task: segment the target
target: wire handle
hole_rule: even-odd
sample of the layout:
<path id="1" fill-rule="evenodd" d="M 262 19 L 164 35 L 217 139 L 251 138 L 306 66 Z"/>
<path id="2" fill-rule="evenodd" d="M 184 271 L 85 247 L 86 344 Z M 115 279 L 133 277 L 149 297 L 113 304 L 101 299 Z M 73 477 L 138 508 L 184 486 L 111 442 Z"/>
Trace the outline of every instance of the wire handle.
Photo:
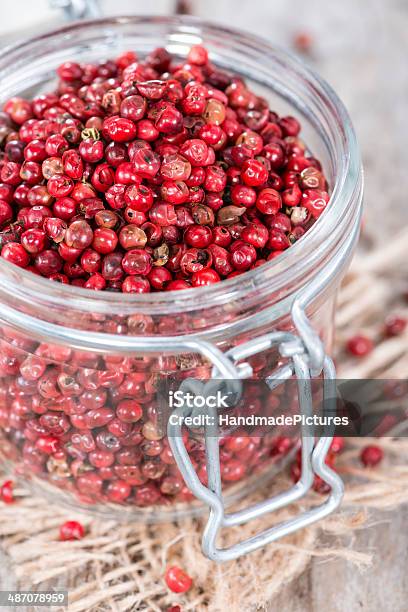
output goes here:
<path id="1" fill-rule="evenodd" d="M 208 479 L 208 487 L 202 484 L 192 464 L 181 435 L 184 419 L 192 414 L 192 409 L 185 404 L 173 412 L 179 418 L 169 420 L 167 432 L 170 446 L 185 483 L 196 497 L 209 506 L 210 510 L 208 521 L 202 538 L 202 550 L 206 557 L 218 562 L 229 561 L 256 550 L 282 537 L 322 519 L 338 507 L 343 495 L 343 484 L 339 476 L 324 462 L 332 439 L 331 435 L 320 438 L 315 444 L 314 432 L 309 426 L 302 425 L 301 437 L 302 459 L 301 475 L 299 481 L 287 491 L 238 512 L 226 515 L 222 491 L 219 451 L 219 443 L 216 408 L 208 409 L 211 425 L 205 425 L 204 434 Z M 237 379 L 220 381 L 224 383 L 234 383 L 233 393 L 239 393 L 237 386 L 240 378 L 248 377 L 250 367 L 238 369 L 236 364 L 238 360 L 252 356 L 263 350 L 278 346 L 281 352 L 292 352 L 289 364 L 278 370 L 266 380 L 272 389 L 292 374 L 296 375 L 300 414 L 306 417 L 313 414 L 311 376 L 308 354 L 297 335 L 281 332 L 273 332 L 229 350 L 225 356 L 236 369 Z M 244 541 L 224 549 L 217 548 L 216 542 L 219 531 L 223 528 L 246 523 L 265 514 L 286 506 L 304 497 L 313 484 L 315 474 L 331 487 L 330 495 L 324 503 L 287 521 L 274 526 Z M 324 380 L 323 406 L 333 415 L 336 407 L 335 380 L 335 370 L 332 360 L 325 356 L 322 369 Z M 215 385 L 220 384 L 218 367 L 214 367 L 211 380 L 201 388 L 201 393 L 214 393 Z M 179 387 L 184 391 L 197 391 L 196 382 L 189 378 Z"/>
<path id="2" fill-rule="evenodd" d="M 204 426 L 204 434 L 208 481 L 208 487 L 202 484 L 192 464 L 181 435 L 184 420 L 193 410 L 184 405 L 173 412 L 180 418 L 168 422 L 167 432 L 169 443 L 177 464 L 186 484 L 195 496 L 210 507 L 210 511 L 202 542 L 203 553 L 209 558 L 219 562 L 231 560 L 253 551 L 326 517 L 340 505 L 344 492 L 343 481 L 325 462 L 333 435 L 332 429 L 316 442 L 313 428 L 303 425 L 306 419 L 302 419 L 301 440 L 302 466 L 299 481 L 288 490 L 243 510 L 226 515 L 222 490 L 216 408 L 208 408 L 212 427 Z M 359 235 L 359 223 L 355 227 L 341 246 L 338 252 L 301 292 L 293 302 L 291 314 L 298 335 L 286 332 L 273 332 L 239 345 L 224 353 L 212 344 L 196 341 L 195 348 L 201 355 L 209 357 L 214 365 L 211 379 L 204 387 L 204 392 L 215 388 L 206 385 L 216 384 L 221 377 L 223 384 L 235 383 L 232 392 L 239 393 L 237 385 L 244 379 L 253 375 L 249 364 L 241 361 L 277 345 L 280 354 L 288 359 L 288 363 L 281 367 L 265 380 L 271 390 L 294 375 L 297 381 L 300 414 L 304 417 L 311 416 L 313 408 L 311 383 L 312 377 L 323 375 L 323 400 L 324 412 L 334 416 L 337 408 L 336 389 L 336 371 L 332 360 L 325 353 L 323 344 L 306 315 L 306 307 L 334 281 L 338 273 L 349 259 Z M 222 528 L 239 525 L 291 504 L 305 496 L 312 486 L 315 474 L 332 489 L 324 503 L 300 514 L 294 518 L 274 526 L 244 541 L 225 549 L 216 548 L 217 535 Z M 182 383 L 194 389 L 193 380 Z"/>

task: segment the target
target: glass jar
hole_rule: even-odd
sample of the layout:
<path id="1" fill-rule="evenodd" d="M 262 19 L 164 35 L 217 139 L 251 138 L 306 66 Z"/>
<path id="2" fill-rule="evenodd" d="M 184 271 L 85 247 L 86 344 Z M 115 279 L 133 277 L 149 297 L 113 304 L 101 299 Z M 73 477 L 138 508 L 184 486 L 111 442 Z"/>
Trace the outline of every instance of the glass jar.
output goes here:
<path id="1" fill-rule="evenodd" d="M 307 314 L 327 351 L 331 352 L 336 291 L 350 261 L 359 230 L 362 198 L 362 173 L 355 135 L 345 108 L 330 87 L 299 61 L 254 36 L 186 18 L 123 17 L 75 24 L 6 49 L 0 56 L 1 102 L 16 94 L 29 97 L 52 88 L 56 67 L 64 61 L 105 60 L 131 48 L 142 56 L 158 46 L 165 46 L 174 55 L 185 56 L 192 44 L 204 43 L 214 64 L 241 74 L 278 112 L 302 118 L 304 139 L 312 153 L 322 161 L 331 189 L 331 203 L 306 235 L 278 258 L 245 274 L 209 287 L 178 292 L 135 295 L 100 293 L 50 282 L 0 260 L 0 424 L 2 457 L 28 479 L 37 492 L 119 517 L 161 522 L 198 509 L 175 464 L 165 432 L 159 431 L 158 383 L 168 378 L 179 383 L 187 377 L 206 379 L 211 375 L 211 359 L 219 359 L 225 351 L 276 330 L 297 333 L 292 316 L 293 305 L 308 291 Z M 241 445 L 221 441 L 221 475 L 233 499 L 248 492 L 250 486 L 264 482 L 260 475 L 272 473 L 290 447 L 273 431 L 261 437 L 248 438 Z M 267 377 L 286 361 L 271 345 L 268 349 L 247 359 L 257 379 Z M 203 442 L 185 437 L 186 447 L 202 481 L 206 480 Z M 144 413 L 120 419 L 122 401 L 136 402 Z M 45 436 L 59 438 L 55 448 L 44 450 L 38 440 Z M 109 450 L 109 459 L 96 456 L 101 449 Z M 249 387 L 245 400 L 256 404 Z"/>

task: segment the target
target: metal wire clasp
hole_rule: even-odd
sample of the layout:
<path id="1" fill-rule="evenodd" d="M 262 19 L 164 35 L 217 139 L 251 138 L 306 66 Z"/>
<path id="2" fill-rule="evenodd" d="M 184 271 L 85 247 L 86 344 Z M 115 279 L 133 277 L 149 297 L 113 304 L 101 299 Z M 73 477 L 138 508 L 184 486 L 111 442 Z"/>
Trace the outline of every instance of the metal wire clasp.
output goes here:
<path id="1" fill-rule="evenodd" d="M 181 435 L 183 419 L 191 414 L 191 410 L 184 405 L 173 412 L 179 417 L 170 423 L 167 431 L 170 445 L 178 466 L 187 485 L 195 496 L 210 507 L 208 522 L 203 535 L 202 548 L 205 555 L 215 561 L 228 561 L 258 549 L 275 540 L 313 523 L 329 514 L 339 505 L 343 495 L 343 484 L 338 475 L 325 464 L 325 459 L 332 437 L 328 435 L 315 442 L 314 434 L 309 425 L 301 427 L 302 463 L 300 480 L 287 491 L 240 511 L 230 514 L 226 513 L 223 499 L 219 455 L 219 439 L 217 425 L 217 408 L 207 408 L 211 425 L 204 425 L 204 435 L 208 480 L 208 488 L 201 483 L 192 464 Z M 298 336 L 283 332 L 273 332 L 233 348 L 224 356 L 236 370 L 236 379 L 223 381 L 234 386 L 233 393 L 239 393 L 240 380 L 249 374 L 248 363 L 245 368 L 237 368 L 237 362 L 277 345 L 290 361 L 267 379 L 268 385 L 273 388 L 294 374 L 297 379 L 300 414 L 307 416 L 312 415 L 312 400 L 310 360 L 306 347 Z M 332 488 L 330 494 L 324 503 L 292 519 L 276 525 L 244 541 L 223 549 L 217 547 L 217 536 L 221 528 L 241 524 L 293 503 L 306 495 L 312 485 L 315 473 Z M 324 356 L 322 367 L 324 381 L 324 405 L 332 415 L 336 408 L 335 381 L 335 370 L 331 358 Z M 199 388 L 194 385 L 200 381 L 184 381 L 183 389 L 203 393 L 214 392 L 213 383 L 220 384 L 220 370 L 214 365 L 211 380 Z"/>

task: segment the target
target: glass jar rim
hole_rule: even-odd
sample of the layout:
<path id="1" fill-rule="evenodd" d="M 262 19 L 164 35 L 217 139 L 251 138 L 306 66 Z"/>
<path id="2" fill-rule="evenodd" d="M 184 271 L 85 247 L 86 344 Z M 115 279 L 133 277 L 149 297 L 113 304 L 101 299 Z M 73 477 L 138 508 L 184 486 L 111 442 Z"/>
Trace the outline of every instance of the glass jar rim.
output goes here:
<path id="1" fill-rule="evenodd" d="M 277 292 L 295 278 L 305 277 L 313 268 L 343 237 L 338 235 L 352 230 L 349 217 L 345 214 L 352 199 L 361 200 L 362 185 L 360 156 L 355 133 L 345 106 L 328 83 L 291 53 L 272 45 L 262 37 L 188 16 L 172 17 L 124 16 L 78 22 L 40 35 L 4 49 L 0 54 L 0 66 L 6 61 L 9 66 L 13 63 L 13 53 L 28 52 L 31 46 L 62 36 L 66 37 L 75 32 L 101 26 L 111 27 L 129 24 L 148 25 L 153 23 L 175 28 L 174 34 L 186 32 L 197 37 L 204 36 L 206 31 L 217 33 L 221 38 L 239 39 L 239 44 L 255 51 L 262 51 L 263 57 L 282 64 L 294 74 L 304 78 L 315 92 L 334 126 L 341 128 L 342 138 L 338 139 L 336 152 L 337 171 L 328 207 L 305 235 L 277 258 L 245 273 L 204 288 L 194 288 L 178 291 L 137 294 L 94 292 L 82 288 L 54 283 L 0 259 L 0 287 L 8 292 L 13 291 L 25 297 L 41 293 L 42 299 L 55 303 L 60 302 L 67 308 L 99 312 L 108 308 L 113 313 L 130 308 L 159 315 L 187 312 L 202 308 L 204 299 L 210 305 L 220 305 L 240 299 L 245 301 L 245 296 L 256 291 L 261 300 L 263 292 Z M 352 225 L 359 224 L 360 214 L 353 214 Z"/>

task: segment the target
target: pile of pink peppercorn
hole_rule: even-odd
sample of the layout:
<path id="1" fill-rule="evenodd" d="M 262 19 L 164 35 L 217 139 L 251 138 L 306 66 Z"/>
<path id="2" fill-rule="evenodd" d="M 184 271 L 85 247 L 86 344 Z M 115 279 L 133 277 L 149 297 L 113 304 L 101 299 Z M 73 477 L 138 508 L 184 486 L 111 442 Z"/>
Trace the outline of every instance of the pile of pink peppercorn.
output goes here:
<path id="1" fill-rule="evenodd" d="M 294 117 L 280 117 L 270 109 L 267 101 L 250 90 L 241 77 L 219 70 L 212 64 L 204 47 L 195 45 L 184 60 L 170 56 L 162 47 L 141 60 L 133 51 L 99 64 L 66 62 L 57 69 L 59 80 L 56 90 L 29 100 L 15 96 L 4 104 L 0 119 L 0 255 L 12 263 L 54 281 L 90 289 L 132 293 L 182 289 L 209 285 L 248 271 L 280 255 L 304 234 L 324 210 L 330 198 L 319 161 L 309 155 L 304 143 L 299 139 L 300 125 Z"/>

